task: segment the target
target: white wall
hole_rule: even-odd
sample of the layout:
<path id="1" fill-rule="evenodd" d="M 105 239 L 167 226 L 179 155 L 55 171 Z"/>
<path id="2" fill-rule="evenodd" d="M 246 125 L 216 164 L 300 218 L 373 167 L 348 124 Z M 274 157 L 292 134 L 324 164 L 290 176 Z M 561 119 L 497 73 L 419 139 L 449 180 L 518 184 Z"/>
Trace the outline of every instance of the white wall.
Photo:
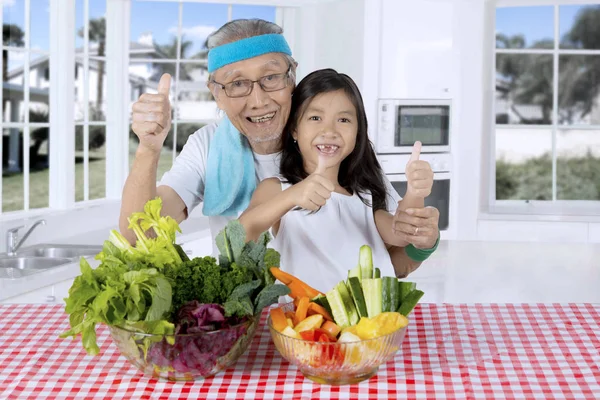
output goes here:
<path id="1" fill-rule="evenodd" d="M 485 77 L 484 71 L 486 66 L 484 62 L 486 41 L 484 34 L 485 11 L 483 2 L 476 0 L 462 0 L 454 2 L 454 59 L 457 83 L 453 93 L 454 121 L 451 143 L 454 167 L 450 200 L 452 220 L 456 225 L 456 239 L 471 240 L 477 238 L 477 224 L 480 206 L 480 194 L 483 180 L 482 167 L 486 153 L 483 138 L 486 134 L 485 123 L 484 91 Z"/>
<path id="2" fill-rule="evenodd" d="M 363 58 L 364 17 L 365 0 L 339 0 L 322 4 L 297 8 L 295 12 L 295 39 L 294 58 L 298 61 L 297 80 L 300 80 L 309 73 L 315 70 L 325 68 L 332 68 L 353 78 L 360 88 L 362 84 L 363 68 L 362 62 Z"/>
<path id="3" fill-rule="evenodd" d="M 587 216 L 527 215 L 527 209 L 520 214 L 490 214 L 489 209 L 490 168 L 495 157 L 492 133 L 492 101 L 494 94 L 492 86 L 495 6 L 492 1 L 472 0 L 429 0 L 429 4 L 441 3 L 446 10 L 448 3 L 452 4 L 453 31 L 452 36 L 452 57 L 430 54 L 425 61 L 417 53 L 397 60 L 403 68 L 389 68 L 389 63 L 382 62 L 387 56 L 381 44 L 403 32 L 404 37 L 398 39 L 401 48 L 419 50 L 419 39 L 396 27 L 402 22 L 416 25 L 413 33 L 427 26 L 430 14 L 411 12 L 411 8 L 421 9 L 423 5 L 406 0 L 376 0 L 362 1 L 352 0 L 343 2 L 339 1 L 303 7 L 296 11 L 294 30 L 294 56 L 300 62 L 298 79 L 318 68 L 331 67 L 351 75 L 357 82 L 362 91 L 372 134 L 376 121 L 376 101 L 387 88 L 382 79 L 383 74 L 411 72 L 400 77 L 397 88 L 404 87 L 408 98 L 418 98 L 410 94 L 417 92 L 430 93 L 447 80 L 454 108 L 451 144 L 452 148 L 453 168 L 451 187 L 451 222 L 455 227 L 449 238 L 465 240 L 500 240 L 566 242 L 600 242 L 600 217 Z M 430 60 L 450 58 L 445 65 L 439 62 L 439 70 L 452 71 L 441 78 L 437 75 L 431 77 L 435 69 Z M 401 3 L 408 14 L 393 13 L 385 10 L 398 8 Z M 382 31 L 379 27 L 387 25 L 391 31 Z M 422 20 L 409 21 L 414 17 Z M 418 67 L 426 64 L 427 68 Z"/>

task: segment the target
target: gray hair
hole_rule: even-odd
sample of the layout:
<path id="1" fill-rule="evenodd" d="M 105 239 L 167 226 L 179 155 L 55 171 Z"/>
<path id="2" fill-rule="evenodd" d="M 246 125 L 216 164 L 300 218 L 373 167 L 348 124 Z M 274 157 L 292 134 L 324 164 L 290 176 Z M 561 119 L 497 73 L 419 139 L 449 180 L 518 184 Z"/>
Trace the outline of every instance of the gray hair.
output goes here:
<path id="1" fill-rule="evenodd" d="M 210 50 L 215 47 L 243 39 L 266 34 L 283 34 L 283 29 L 277 24 L 260 19 L 236 19 L 225 24 L 219 29 L 208 36 L 205 43 L 205 47 Z M 290 77 L 294 83 L 296 79 L 296 62 L 291 56 L 281 53 L 291 67 L 290 72 Z"/>

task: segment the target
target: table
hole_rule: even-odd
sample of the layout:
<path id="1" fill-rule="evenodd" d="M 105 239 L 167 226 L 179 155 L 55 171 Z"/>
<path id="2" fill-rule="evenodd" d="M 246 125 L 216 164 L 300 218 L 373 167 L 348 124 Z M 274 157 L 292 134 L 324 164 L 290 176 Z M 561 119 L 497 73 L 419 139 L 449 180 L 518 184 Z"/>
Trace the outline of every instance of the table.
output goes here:
<path id="1" fill-rule="evenodd" d="M 378 374 L 370 380 L 353 385 L 338 387 L 317 384 L 306 379 L 277 353 L 263 319 L 251 346 L 235 365 L 223 373 L 203 381 L 189 382 L 166 382 L 143 376 L 119 354 L 105 327 L 98 328 L 98 337 L 101 353 L 95 357 L 86 355 L 79 340 L 59 339 L 57 335 L 68 328 L 68 319 L 60 305 L 0 305 L 0 399 L 30 398 L 86 399 L 107 398 L 214 398 L 218 399 L 345 398 L 412 398 L 445 399 L 467 398 L 490 399 L 495 398 L 584 399 L 600 398 L 600 304 L 442 304 L 424 303 L 417 306 L 411 316 L 411 322 L 401 350 L 394 359 L 381 367 Z"/>

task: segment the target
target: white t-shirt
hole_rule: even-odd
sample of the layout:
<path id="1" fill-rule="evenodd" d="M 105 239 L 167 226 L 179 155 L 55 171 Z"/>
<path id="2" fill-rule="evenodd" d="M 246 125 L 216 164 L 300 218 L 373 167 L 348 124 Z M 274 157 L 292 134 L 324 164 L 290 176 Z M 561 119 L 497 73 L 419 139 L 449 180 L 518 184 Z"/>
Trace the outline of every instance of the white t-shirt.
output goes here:
<path id="1" fill-rule="evenodd" d="M 179 195 L 186 205 L 188 215 L 203 201 L 205 185 L 206 167 L 210 143 L 216 132 L 218 124 L 217 122 L 201 128 L 189 137 L 181 152 L 177 157 L 171 169 L 164 174 L 159 184 L 169 186 Z M 281 153 L 263 155 L 254 153 L 254 161 L 257 183 L 267 178 L 278 176 L 281 157 Z M 235 216 L 209 216 L 209 226 L 211 231 L 213 250 L 213 256 L 218 256 L 218 251 L 215 241 L 216 235 L 226 226 L 229 221 L 238 218 Z M 387 178 L 384 179 L 388 196 L 387 200 L 388 208 L 391 213 L 395 212 L 400 197 Z"/>
<path id="2" fill-rule="evenodd" d="M 373 257 L 373 266 L 379 268 L 382 276 L 395 276 L 394 269 L 384 242 L 377 229 L 372 208 L 364 204 L 357 194 L 350 196 L 335 192 L 318 212 L 312 213 L 304 210 L 290 211 L 281 219 L 278 233 L 273 242 L 273 247 L 281 253 L 281 269 L 297 277 L 311 286 L 323 292 L 330 290 L 338 283 L 347 277 L 348 271 L 358 264 L 360 246 L 365 245 L 371 246 Z M 282 190 L 288 188 L 291 184 L 282 182 Z M 371 204 L 371 195 L 365 195 L 366 200 Z"/>
<path id="3" fill-rule="evenodd" d="M 203 201 L 205 185 L 206 167 L 210 143 L 216 132 L 218 123 L 214 123 L 201 128 L 189 137 L 181 152 L 177 157 L 171 169 L 164 174 L 159 184 L 169 186 L 179 195 L 186 205 L 188 215 Z M 253 153 L 254 157 L 255 174 L 258 182 L 279 173 L 279 168 L 281 153 L 265 155 Z M 208 216 L 212 239 L 213 251 L 213 256 L 219 255 L 214 238 L 226 226 L 228 222 L 240 216 Z"/>

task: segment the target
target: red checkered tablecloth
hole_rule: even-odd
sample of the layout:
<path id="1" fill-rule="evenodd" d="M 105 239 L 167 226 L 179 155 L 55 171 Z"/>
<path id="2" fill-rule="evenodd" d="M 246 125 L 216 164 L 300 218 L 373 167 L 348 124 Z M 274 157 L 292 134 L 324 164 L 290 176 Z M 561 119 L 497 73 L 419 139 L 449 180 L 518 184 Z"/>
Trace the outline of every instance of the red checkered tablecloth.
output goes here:
<path id="1" fill-rule="evenodd" d="M 95 357 L 87 356 L 78 340 L 59 339 L 58 334 L 68 329 L 68 319 L 60 305 L 0 305 L 0 399 L 33 399 L 160 398 L 272 399 L 399 398 L 458 399 L 527 398 L 600 399 L 600 305 L 587 304 L 551 305 L 534 304 L 477 305 L 421 304 L 412 312 L 410 325 L 401 350 L 392 361 L 381 367 L 376 377 L 359 384 L 337 387 L 317 384 L 305 378 L 278 354 L 263 321 L 250 348 L 232 368 L 210 379 L 193 382 L 169 382 L 145 377 L 134 368 L 118 352 L 105 327 L 99 328 L 98 341 L 102 353 Z"/>

